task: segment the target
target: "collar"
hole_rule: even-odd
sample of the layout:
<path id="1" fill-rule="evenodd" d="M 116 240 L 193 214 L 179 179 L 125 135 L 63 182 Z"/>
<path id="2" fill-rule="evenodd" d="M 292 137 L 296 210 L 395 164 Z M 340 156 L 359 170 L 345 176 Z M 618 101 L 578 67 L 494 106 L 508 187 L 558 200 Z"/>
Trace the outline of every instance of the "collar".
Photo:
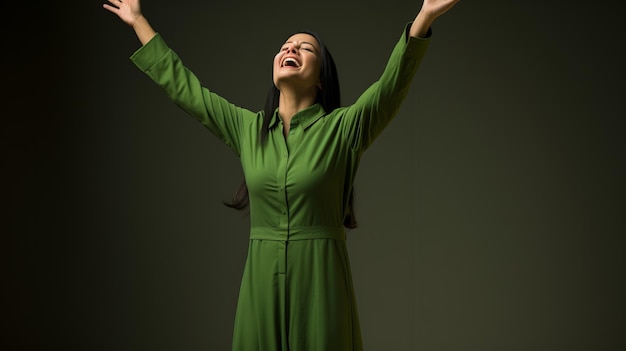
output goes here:
<path id="1" fill-rule="evenodd" d="M 326 112 L 319 102 L 312 105 L 298 112 L 292 117 L 291 124 L 292 128 L 296 126 L 301 125 L 303 129 L 307 129 L 309 127 L 319 119 L 326 114 Z M 268 130 L 273 128 L 280 122 L 280 118 L 277 107 L 268 125 Z"/>

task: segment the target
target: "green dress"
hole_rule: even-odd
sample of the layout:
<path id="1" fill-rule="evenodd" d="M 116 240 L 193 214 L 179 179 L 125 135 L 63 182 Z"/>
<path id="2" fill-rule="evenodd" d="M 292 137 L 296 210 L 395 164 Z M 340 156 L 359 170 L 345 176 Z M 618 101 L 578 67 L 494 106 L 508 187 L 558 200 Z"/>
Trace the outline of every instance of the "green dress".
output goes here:
<path id="1" fill-rule="evenodd" d="M 277 110 L 273 115 L 266 145 L 260 146 L 259 135 L 264 113 L 251 111 L 234 105 L 204 87 L 195 75 L 187 69 L 159 34 L 131 55 L 132 61 L 162 88 L 175 103 L 198 120 L 232 149 L 240 159 L 249 191 L 250 219 L 250 238 L 247 258 L 241 284 L 233 336 L 233 350 L 238 351 L 338 351 L 363 349 L 357 309 L 343 227 L 348 201 L 361 156 L 396 114 L 408 91 L 410 83 L 427 48 L 430 34 L 425 38 L 408 37 L 409 22 L 395 47 L 382 76 L 365 91 L 353 105 L 326 112 L 318 103 L 293 115 L 288 136 L 283 135 L 282 121 Z"/>

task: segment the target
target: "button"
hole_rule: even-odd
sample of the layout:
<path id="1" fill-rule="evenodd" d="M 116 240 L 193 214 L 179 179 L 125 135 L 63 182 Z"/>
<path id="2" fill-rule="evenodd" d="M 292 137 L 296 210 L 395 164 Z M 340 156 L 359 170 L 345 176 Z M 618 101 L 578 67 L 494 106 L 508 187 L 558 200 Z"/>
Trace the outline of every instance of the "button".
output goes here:
<path id="1" fill-rule="evenodd" d="M 296 132 L 294 130 L 290 130 L 289 134 L 292 135 Z"/>

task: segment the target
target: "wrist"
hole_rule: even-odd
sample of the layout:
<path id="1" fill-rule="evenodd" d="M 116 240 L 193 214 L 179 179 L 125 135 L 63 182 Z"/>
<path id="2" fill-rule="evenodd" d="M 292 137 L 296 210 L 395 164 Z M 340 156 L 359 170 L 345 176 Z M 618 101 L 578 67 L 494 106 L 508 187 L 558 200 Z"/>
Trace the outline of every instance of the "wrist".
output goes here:
<path id="1" fill-rule="evenodd" d="M 142 16 L 144 15 L 140 14 L 136 16 L 135 16 L 131 23 L 129 23 L 133 29 L 138 29 L 136 28 L 140 27 L 146 23 L 148 21 Z"/>
<path id="2" fill-rule="evenodd" d="M 418 22 L 423 23 L 424 26 L 428 28 L 431 26 L 434 21 L 436 17 L 432 11 L 427 9 L 422 8 L 418 14 L 416 18 L 417 23 Z"/>
<path id="3" fill-rule="evenodd" d="M 418 37 L 423 38 L 427 36 L 429 28 L 430 28 L 435 18 L 427 11 L 421 10 L 416 17 L 410 29 L 410 35 L 413 37 Z"/>

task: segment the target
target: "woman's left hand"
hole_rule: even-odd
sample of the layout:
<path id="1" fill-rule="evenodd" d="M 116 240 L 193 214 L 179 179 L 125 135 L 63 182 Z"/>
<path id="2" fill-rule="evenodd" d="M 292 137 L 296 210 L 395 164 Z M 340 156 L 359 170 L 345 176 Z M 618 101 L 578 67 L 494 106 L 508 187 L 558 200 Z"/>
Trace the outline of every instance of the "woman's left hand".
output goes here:
<path id="1" fill-rule="evenodd" d="M 415 19 L 410 30 L 410 35 L 414 37 L 425 37 L 427 34 L 430 27 L 436 18 L 444 14 L 461 0 L 423 0 L 422 7 Z"/>

